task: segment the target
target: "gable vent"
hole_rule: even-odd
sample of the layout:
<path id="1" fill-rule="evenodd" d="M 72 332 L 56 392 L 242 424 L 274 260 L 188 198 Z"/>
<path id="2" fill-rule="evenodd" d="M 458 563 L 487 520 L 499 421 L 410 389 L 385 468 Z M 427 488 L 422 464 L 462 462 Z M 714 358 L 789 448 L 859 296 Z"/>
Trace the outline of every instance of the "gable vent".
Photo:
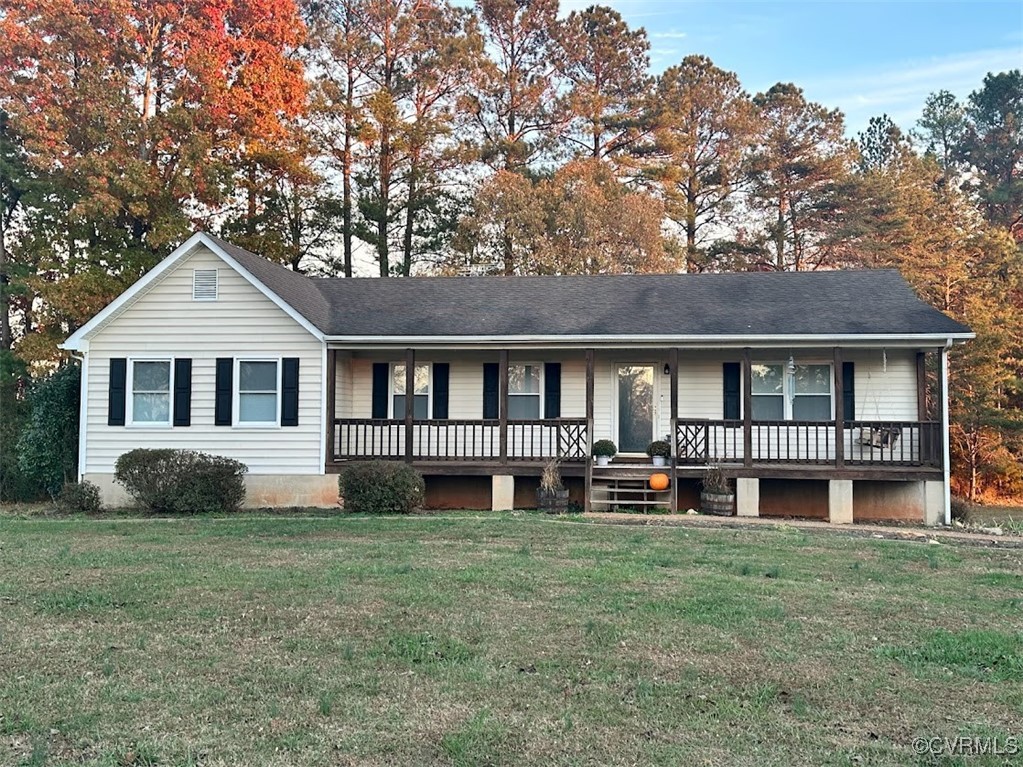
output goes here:
<path id="1" fill-rule="evenodd" d="M 197 269 L 193 271 L 193 300 L 200 301 L 210 301 L 217 300 L 218 296 L 218 269 L 201 270 Z"/>

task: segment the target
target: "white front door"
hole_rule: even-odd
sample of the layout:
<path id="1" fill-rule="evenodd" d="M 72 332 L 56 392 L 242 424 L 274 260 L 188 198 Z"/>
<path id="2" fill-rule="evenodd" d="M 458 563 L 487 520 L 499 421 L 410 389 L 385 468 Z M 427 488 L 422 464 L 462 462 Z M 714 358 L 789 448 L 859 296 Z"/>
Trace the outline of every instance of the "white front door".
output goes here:
<path id="1" fill-rule="evenodd" d="M 655 417 L 655 366 L 646 364 L 632 365 L 619 364 L 616 368 L 617 403 L 616 428 L 617 446 L 620 453 L 644 453 L 650 442 L 654 439 Z"/>

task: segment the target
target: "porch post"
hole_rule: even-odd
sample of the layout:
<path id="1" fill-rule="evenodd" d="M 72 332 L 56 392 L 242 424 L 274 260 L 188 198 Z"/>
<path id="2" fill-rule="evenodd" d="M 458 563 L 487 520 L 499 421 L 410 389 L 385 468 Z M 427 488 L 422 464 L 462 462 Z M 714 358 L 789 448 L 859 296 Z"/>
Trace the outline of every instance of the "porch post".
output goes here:
<path id="1" fill-rule="evenodd" d="M 916 371 L 917 403 L 918 421 L 922 422 L 928 420 L 927 386 L 926 365 L 926 353 L 920 350 L 916 355 Z"/>
<path id="2" fill-rule="evenodd" d="M 944 499 L 944 525 L 951 525 L 950 467 L 949 402 L 948 369 L 948 349 L 944 348 L 941 352 L 940 365 L 941 395 L 941 404 L 942 456 Z"/>
<path id="3" fill-rule="evenodd" d="M 336 461 L 335 444 L 336 393 L 337 350 L 328 348 L 326 352 L 327 367 L 326 376 L 326 421 L 324 425 L 325 453 L 325 472 L 330 465 Z"/>
<path id="4" fill-rule="evenodd" d="M 917 418 L 920 423 L 920 457 L 921 463 L 926 464 L 936 458 L 933 454 L 937 446 L 933 438 L 933 430 L 927 429 L 928 438 L 924 438 L 925 428 L 922 423 L 929 420 L 928 393 L 926 367 L 926 352 L 920 351 L 916 355 Z"/>
<path id="5" fill-rule="evenodd" d="M 507 463 L 508 457 L 508 373 L 509 353 L 506 348 L 499 352 L 499 439 L 500 459 L 501 463 Z"/>
<path id="6" fill-rule="evenodd" d="M 413 425 L 415 390 L 415 349 L 407 348 L 405 357 L 405 461 L 411 464 L 413 453 Z"/>
<path id="7" fill-rule="evenodd" d="M 844 448 L 844 423 L 845 419 L 844 406 L 843 367 L 843 361 L 840 348 L 836 346 L 833 350 L 833 371 L 834 389 L 836 393 L 835 400 L 835 464 L 837 469 L 842 469 L 845 463 Z"/>
<path id="8" fill-rule="evenodd" d="M 594 440 L 594 378 L 595 356 L 594 349 L 587 349 L 585 353 L 586 365 L 586 383 L 585 387 L 586 407 L 586 443 L 584 491 L 584 512 L 589 513 L 592 509 L 592 448 Z"/>
<path id="9" fill-rule="evenodd" d="M 743 447 L 744 466 L 752 467 L 752 395 L 751 350 L 748 346 L 743 349 L 742 366 L 743 392 Z"/>
<path id="10" fill-rule="evenodd" d="M 678 511 L 677 474 L 677 431 L 678 409 L 678 374 L 679 350 L 676 346 L 669 350 L 670 388 L 670 424 L 669 443 L 671 447 L 670 453 L 671 481 L 671 510 L 673 514 Z"/>

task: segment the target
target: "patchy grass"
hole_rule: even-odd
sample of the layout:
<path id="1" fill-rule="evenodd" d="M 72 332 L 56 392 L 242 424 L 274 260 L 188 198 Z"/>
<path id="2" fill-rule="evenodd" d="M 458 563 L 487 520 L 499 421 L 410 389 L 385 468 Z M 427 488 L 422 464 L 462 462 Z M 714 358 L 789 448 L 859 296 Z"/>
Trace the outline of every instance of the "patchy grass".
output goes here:
<path id="1" fill-rule="evenodd" d="M 463 515 L 430 518 L 194 518 L 175 520 L 0 518 L 0 765 L 74 765 L 707 764 L 751 765 L 966 764 L 962 759 L 915 755 L 913 738 L 1020 737 L 1023 725 L 1023 550 L 922 544 L 810 533 L 793 529 L 628 528 L 534 515 Z M 969 756 L 969 765 L 1011 764 L 1014 755 Z"/>

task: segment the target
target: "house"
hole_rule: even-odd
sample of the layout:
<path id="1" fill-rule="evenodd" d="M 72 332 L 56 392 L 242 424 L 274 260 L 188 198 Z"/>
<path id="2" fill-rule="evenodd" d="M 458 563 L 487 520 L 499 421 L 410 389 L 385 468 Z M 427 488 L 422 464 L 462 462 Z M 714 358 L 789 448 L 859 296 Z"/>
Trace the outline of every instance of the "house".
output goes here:
<path id="1" fill-rule="evenodd" d="M 735 479 L 739 515 L 801 514 L 841 522 L 885 518 L 943 523 L 949 520 L 947 350 L 973 336 L 967 328 L 920 301 L 896 271 L 386 279 L 312 279 L 206 234 L 196 234 L 69 338 L 63 346 L 82 359 L 80 476 L 97 484 L 108 504 L 126 500 L 112 476 L 117 456 L 135 447 L 191 448 L 228 456 L 248 464 L 247 504 L 257 506 L 332 505 L 337 501 L 336 473 L 350 462 L 377 459 L 409 461 L 426 476 L 428 506 L 505 508 L 534 506 L 538 475 L 556 457 L 574 498 L 588 509 L 645 503 L 684 508 L 696 505 L 700 476 L 713 464 Z M 670 489 L 658 495 L 646 487 L 652 468 L 644 450 L 656 438 L 672 444 Z M 589 457 L 592 443 L 606 437 L 621 451 L 609 467 L 595 467 Z"/>

